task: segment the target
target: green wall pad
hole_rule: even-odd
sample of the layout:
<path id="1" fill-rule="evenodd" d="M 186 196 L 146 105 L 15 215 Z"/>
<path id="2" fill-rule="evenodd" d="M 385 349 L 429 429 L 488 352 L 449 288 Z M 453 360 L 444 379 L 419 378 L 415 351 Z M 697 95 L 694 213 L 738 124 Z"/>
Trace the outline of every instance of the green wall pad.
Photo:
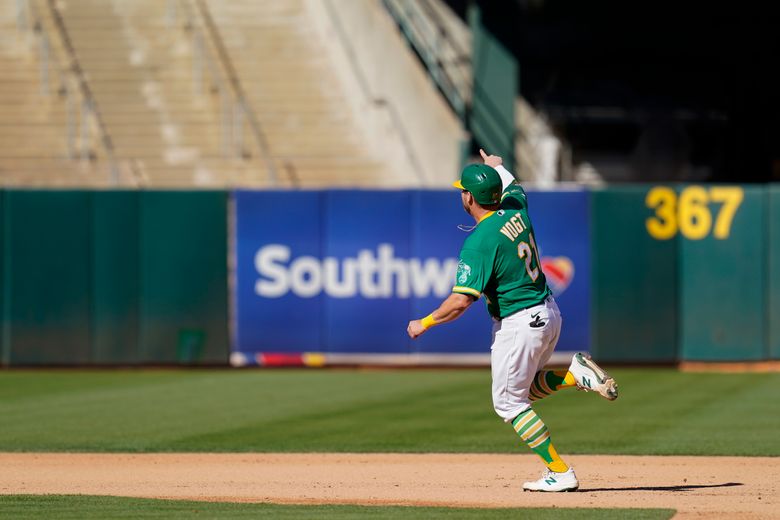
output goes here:
<path id="1" fill-rule="evenodd" d="M 10 190 L 0 195 L 0 271 L 3 280 L 0 303 L 3 365 L 45 365 L 205 363 L 227 363 L 228 351 L 227 314 L 227 194 L 220 192 L 107 192 Z"/>
<path id="2" fill-rule="evenodd" d="M 92 361 L 98 364 L 130 364 L 141 361 L 138 339 L 140 301 L 139 296 L 140 277 L 139 264 L 139 193 L 129 192 L 96 192 L 92 194 L 92 208 L 91 231 L 93 237 L 91 253 L 92 265 Z"/>
<path id="3" fill-rule="evenodd" d="M 770 359 L 780 359 L 780 185 L 774 185 L 769 188 L 769 213 L 768 224 L 769 243 L 768 260 L 768 310 L 768 351 Z"/>
<path id="4" fill-rule="evenodd" d="M 90 272 L 89 193 L 80 191 L 24 191 L 8 190 L 4 201 L 6 206 L 5 269 L 4 292 L 7 296 L 5 313 L 8 319 L 6 335 L 10 343 L 9 364 L 81 364 L 90 362 Z"/>
<path id="5" fill-rule="evenodd" d="M 593 191 L 590 200 L 591 209 L 592 321 L 592 350 L 599 360 L 615 362 L 673 362 L 677 356 L 677 239 L 673 236 L 659 240 L 651 236 L 647 229 L 647 220 L 653 213 L 646 203 L 649 186 L 610 188 Z"/>
<path id="6" fill-rule="evenodd" d="M 8 366 L 10 359 L 10 342 L 6 336 L 6 322 L 9 319 L 5 312 L 5 301 L 10 297 L 7 293 L 10 286 L 10 274 L 5 271 L 5 242 L 7 234 L 5 226 L 5 192 L 0 189 L 0 366 Z"/>
<path id="7" fill-rule="evenodd" d="M 763 187 L 709 186 L 683 186 L 679 188 L 680 240 L 680 300 L 681 318 L 680 337 L 681 353 L 684 360 L 705 361 L 760 360 L 766 357 L 766 248 L 767 190 Z"/>
<path id="8" fill-rule="evenodd" d="M 141 323 L 140 330 L 141 360 L 153 362 L 204 363 L 227 363 L 228 354 L 227 311 L 227 194 L 223 192 L 143 192 L 141 196 L 140 215 Z"/>

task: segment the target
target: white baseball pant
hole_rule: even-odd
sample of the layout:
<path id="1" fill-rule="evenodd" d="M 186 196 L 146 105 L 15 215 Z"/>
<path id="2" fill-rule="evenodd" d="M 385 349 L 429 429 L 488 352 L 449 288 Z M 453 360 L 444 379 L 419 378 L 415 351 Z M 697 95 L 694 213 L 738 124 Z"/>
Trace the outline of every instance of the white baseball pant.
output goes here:
<path id="1" fill-rule="evenodd" d="M 549 296 L 543 303 L 516 313 L 501 320 L 494 320 L 491 351 L 492 389 L 494 409 L 505 422 L 509 422 L 531 406 L 529 395 L 529 388 L 537 371 L 549 361 L 560 336 L 562 321 L 560 311 L 553 297 Z M 538 326 L 533 327 L 531 322 Z"/>

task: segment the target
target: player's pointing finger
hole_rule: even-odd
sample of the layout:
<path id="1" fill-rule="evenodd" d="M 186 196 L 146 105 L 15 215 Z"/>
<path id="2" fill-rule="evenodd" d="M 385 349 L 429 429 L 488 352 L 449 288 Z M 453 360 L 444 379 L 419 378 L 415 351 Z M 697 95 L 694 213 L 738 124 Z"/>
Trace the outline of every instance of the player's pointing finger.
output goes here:
<path id="1" fill-rule="evenodd" d="M 481 156 L 484 159 L 482 160 L 486 160 L 488 156 L 483 149 L 480 149 L 479 151 Z"/>

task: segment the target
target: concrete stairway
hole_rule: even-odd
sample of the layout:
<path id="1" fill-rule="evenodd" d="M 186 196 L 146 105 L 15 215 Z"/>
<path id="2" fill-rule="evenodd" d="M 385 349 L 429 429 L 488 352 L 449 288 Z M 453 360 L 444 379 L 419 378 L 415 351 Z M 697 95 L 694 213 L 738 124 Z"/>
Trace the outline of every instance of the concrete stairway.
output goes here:
<path id="1" fill-rule="evenodd" d="M 290 177 L 297 178 L 299 185 L 306 187 L 335 186 L 394 186 L 394 177 L 380 161 L 366 153 L 367 145 L 353 120 L 344 94 L 315 30 L 311 27 L 302 0 L 230 0 L 206 0 L 207 5 L 231 58 L 242 86 L 268 139 L 272 157 L 283 183 L 290 182 Z"/>

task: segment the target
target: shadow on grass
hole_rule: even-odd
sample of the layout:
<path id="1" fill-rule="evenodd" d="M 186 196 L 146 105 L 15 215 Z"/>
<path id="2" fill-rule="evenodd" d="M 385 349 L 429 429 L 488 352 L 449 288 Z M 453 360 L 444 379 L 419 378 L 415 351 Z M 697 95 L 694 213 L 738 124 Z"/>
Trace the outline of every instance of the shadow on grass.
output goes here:
<path id="1" fill-rule="evenodd" d="M 595 492 L 618 491 L 662 491 L 677 492 L 708 488 L 716 488 L 742 486 L 745 484 L 733 482 L 728 482 L 728 483 L 705 485 L 692 485 L 660 486 L 646 486 L 624 487 L 596 488 L 591 489 L 587 488 L 580 488 L 579 492 Z"/>

